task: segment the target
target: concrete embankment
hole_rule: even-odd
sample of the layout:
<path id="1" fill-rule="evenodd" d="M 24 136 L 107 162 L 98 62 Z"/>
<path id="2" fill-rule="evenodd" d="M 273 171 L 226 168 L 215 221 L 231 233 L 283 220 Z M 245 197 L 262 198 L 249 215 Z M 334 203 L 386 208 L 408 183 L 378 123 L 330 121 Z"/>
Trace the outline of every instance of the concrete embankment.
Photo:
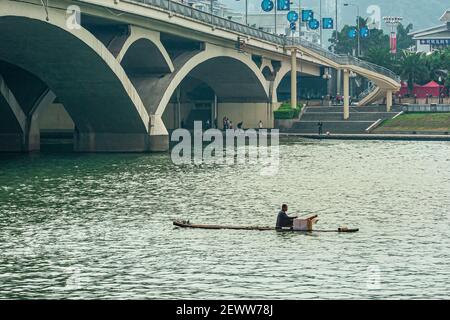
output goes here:
<path id="1" fill-rule="evenodd" d="M 299 137 L 313 139 L 319 139 L 342 140 L 370 140 L 411 141 L 450 141 L 450 135 L 435 135 L 413 134 L 337 134 L 323 135 L 313 134 L 291 133 L 281 133 L 280 136 L 283 137 Z"/>

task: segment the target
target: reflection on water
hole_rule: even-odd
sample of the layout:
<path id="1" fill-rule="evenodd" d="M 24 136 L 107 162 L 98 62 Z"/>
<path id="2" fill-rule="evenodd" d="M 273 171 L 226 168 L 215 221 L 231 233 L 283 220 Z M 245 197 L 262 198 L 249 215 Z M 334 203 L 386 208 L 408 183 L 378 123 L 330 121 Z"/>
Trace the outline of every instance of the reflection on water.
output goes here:
<path id="1" fill-rule="evenodd" d="M 290 139 L 280 145 L 281 160 L 278 177 L 266 177 L 258 174 L 260 168 L 245 165 L 225 166 L 173 166 L 167 154 L 45 154 L 0 156 L 0 298 L 283 298 L 450 298 L 450 237 L 450 144 L 444 142 L 306 141 Z M 182 218 L 201 223 L 222 223 L 268 225 L 274 224 L 279 205 L 284 202 L 289 203 L 291 213 L 309 214 L 318 212 L 320 216 L 319 228 L 335 228 L 341 225 L 361 228 L 358 234 L 321 234 L 307 235 L 251 231 L 188 230 L 173 228 L 171 219 Z"/>

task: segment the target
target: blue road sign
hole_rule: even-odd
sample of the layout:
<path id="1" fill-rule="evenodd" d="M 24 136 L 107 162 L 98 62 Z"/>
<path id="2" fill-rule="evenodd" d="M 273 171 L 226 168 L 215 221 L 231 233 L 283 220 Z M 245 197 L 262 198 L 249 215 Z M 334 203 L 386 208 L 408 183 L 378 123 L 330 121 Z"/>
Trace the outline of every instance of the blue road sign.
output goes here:
<path id="1" fill-rule="evenodd" d="M 319 29 L 320 27 L 320 23 L 317 19 L 313 19 L 311 20 L 310 20 L 308 24 L 310 29 L 315 30 Z"/>
<path id="2" fill-rule="evenodd" d="M 299 21 L 298 20 L 298 13 L 295 11 L 289 11 L 287 15 L 287 20 L 292 23 L 293 22 Z"/>
<path id="3" fill-rule="evenodd" d="M 290 10 L 290 0 L 277 0 L 277 10 L 280 11 L 286 11 Z"/>
<path id="4" fill-rule="evenodd" d="M 311 10 L 302 10 L 302 22 L 306 22 L 314 19 L 314 12 Z"/>
<path id="5" fill-rule="evenodd" d="M 323 18 L 322 24 L 322 28 L 325 29 L 334 29 L 334 20 L 331 18 Z"/>
<path id="6" fill-rule="evenodd" d="M 269 12 L 273 10 L 274 6 L 274 2 L 271 0 L 263 0 L 261 4 L 261 7 L 264 12 Z"/>
<path id="7" fill-rule="evenodd" d="M 355 28 L 351 28 L 348 33 L 348 37 L 352 39 L 355 38 L 356 38 L 356 37 L 358 33 L 357 29 Z"/>
<path id="8" fill-rule="evenodd" d="M 366 27 L 362 27 L 364 28 L 361 28 L 360 32 L 360 36 L 363 38 L 365 38 L 369 37 L 370 33 L 369 29 Z"/>
<path id="9" fill-rule="evenodd" d="M 290 30 L 295 31 L 296 29 L 296 23 L 295 22 L 291 22 L 290 25 Z"/>

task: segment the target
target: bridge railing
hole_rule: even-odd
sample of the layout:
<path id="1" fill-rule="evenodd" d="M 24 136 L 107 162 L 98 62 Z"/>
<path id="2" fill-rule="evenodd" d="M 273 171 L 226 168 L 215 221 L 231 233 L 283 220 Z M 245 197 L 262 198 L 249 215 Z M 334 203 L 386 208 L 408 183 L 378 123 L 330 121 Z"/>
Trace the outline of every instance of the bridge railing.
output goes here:
<path id="1" fill-rule="evenodd" d="M 352 56 L 346 55 L 342 55 L 336 54 L 330 51 L 325 49 L 319 45 L 308 41 L 301 41 L 300 42 L 298 38 L 294 40 L 290 39 L 291 43 L 305 47 L 312 50 L 325 57 L 339 64 L 344 65 L 352 65 L 364 68 L 384 75 L 400 83 L 400 78 L 397 74 L 390 70 L 386 68 L 357 58 Z"/>
<path id="2" fill-rule="evenodd" d="M 318 45 L 311 42 L 302 40 L 298 38 L 288 38 L 285 36 L 275 35 L 256 28 L 220 17 L 207 12 L 196 9 L 188 5 L 183 4 L 176 1 L 168 0 L 121 0 L 125 2 L 134 2 L 141 3 L 161 8 L 175 13 L 184 16 L 209 24 L 256 38 L 270 42 L 282 46 L 291 45 L 298 45 L 310 49 L 323 56 L 341 65 L 352 65 L 364 68 L 384 75 L 400 83 L 400 78 L 392 71 L 388 69 L 351 56 L 336 54 Z"/>
<path id="3" fill-rule="evenodd" d="M 284 37 L 281 37 L 256 28 L 250 27 L 246 25 L 220 17 L 204 11 L 196 9 L 192 7 L 175 1 L 163 0 L 122 0 L 125 2 L 134 2 L 141 3 L 161 8 L 188 17 L 219 27 L 241 33 L 247 35 L 281 45 L 285 45 Z"/>
<path id="4" fill-rule="evenodd" d="M 372 82 L 371 82 L 368 87 L 369 88 L 365 89 L 361 94 L 360 93 L 357 99 L 359 101 L 363 100 L 365 98 L 376 89 L 376 85 Z"/>

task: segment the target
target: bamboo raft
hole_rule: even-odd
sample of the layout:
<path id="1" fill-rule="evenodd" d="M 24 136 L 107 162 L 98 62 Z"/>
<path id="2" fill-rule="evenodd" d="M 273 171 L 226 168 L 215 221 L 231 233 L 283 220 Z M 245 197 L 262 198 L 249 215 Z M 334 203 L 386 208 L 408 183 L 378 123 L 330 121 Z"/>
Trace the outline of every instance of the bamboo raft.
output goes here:
<path id="1" fill-rule="evenodd" d="M 182 228 L 204 229 L 221 230 L 234 230 L 257 231 L 269 231 L 292 232 L 299 232 L 308 233 L 312 232 L 327 233 L 354 233 L 359 231 L 359 229 L 339 228 L 335 230 L 319 230 L 305 231 L 301 231 L 290 229 L 276 229 L 275 227 L 253 226 L 243 226 L 221 225 L 216 225 L 196 224 L 192 224 L 188 221 L 183 221 L 177 220 L 173 221 L 173 225 Z"/>

